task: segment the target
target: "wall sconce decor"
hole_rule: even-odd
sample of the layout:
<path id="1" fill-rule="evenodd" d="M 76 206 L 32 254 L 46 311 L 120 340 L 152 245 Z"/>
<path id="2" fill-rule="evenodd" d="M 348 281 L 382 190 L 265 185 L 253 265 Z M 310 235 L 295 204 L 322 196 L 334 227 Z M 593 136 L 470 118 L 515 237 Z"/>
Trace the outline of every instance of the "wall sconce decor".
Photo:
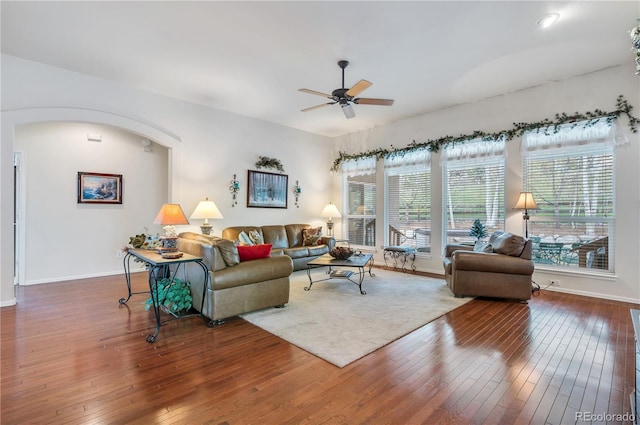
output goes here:
<path id="1" fill-rule="evenodd" d="M 235 207 L 237 204 L 237 195 L 240 189 L 240 184 L 237 178 L 236 174 L 234 174 L 232 179 L 230 183 L 232 184 L 229 187 L 230 192 L 232 195 L 232 207 Z"/>
<path id="2" fill-rule="evenodd" d="M 301 195 L 301 187 L 299 186 L 299 182 L 300 181 L 296 180 L 295 185 L 292 190 L 293 193 L 295 198 L 295 204 L 297 208 L 299 208 L 299 204 L 298 202 L 299 198 Z"/>

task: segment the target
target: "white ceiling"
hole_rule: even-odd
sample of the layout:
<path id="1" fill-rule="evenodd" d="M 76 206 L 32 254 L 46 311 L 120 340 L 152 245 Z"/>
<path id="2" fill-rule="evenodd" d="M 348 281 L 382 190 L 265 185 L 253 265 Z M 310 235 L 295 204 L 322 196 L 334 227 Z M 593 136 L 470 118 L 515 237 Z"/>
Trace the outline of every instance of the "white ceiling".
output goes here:
<path id="1" fill-rule="evenodd" d="M 456 104 L 473 101 L 620 64 L 634 63 L 628 32 L 640 16 L 640 1 L 512 1 L 506 2 L 464 1 L 379 1 L 221 2 L 211 1 L 75 2 L 1 2 L 2 52 L 154 92 L 326 136 L 334 136 L 382 125 Z M 327 101 L 321 97 L 298 92 L 302 87 L 328 93 L 341 86 L 340 58 L 350 60 L 344 84 L 348 87 L 365 78 L 374 84 L 359 96 L 396 99 L 394 106 L 353 105 L 357 118 L 346 120 L 338 105 L 304 113 L 299 110 Z M 543 31 L 536 23 L 542 15 L 553 12 L 562 15 L 555 25 Z"/>

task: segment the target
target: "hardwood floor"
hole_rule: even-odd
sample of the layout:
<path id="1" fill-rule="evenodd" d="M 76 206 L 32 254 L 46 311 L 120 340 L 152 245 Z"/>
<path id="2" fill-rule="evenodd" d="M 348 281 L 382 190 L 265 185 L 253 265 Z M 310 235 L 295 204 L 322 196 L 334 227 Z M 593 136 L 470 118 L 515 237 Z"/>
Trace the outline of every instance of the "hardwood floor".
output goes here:
<path id="1" fill-rule="evenodd" d="M 126 307 L 116 301 L 127 292 L 122 276 L 20 287 L 17 306 L 1 308 L 1 424 L 247 424 L 570 424 L 591 422 L 575 419 L 578 412 L 619 415 L 631 412 L 629 395 L 634 385 L 634 343 L 629 310 L 637 305 L 544 291 L 526 304 L 476 299 L 342 369 L 332 365 L 238 318 L 210 330 L 197 317 L 166 323 L 154 345 L 146 342 L 144 336 L 154 328 L 152 313 L 144 311 L 145 295 L 135 295 Z M 143 273 L 133 274 L 134 290 L 144 290 L 147 284 Z M 631 423 L 615 417 L 597 423 Z"/>

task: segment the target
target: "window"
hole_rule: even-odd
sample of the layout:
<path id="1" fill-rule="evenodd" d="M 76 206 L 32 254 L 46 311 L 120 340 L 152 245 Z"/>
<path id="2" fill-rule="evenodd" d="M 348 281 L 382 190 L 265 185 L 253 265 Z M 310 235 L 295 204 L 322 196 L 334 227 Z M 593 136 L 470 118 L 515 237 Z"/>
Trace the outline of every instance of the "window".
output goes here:
<path id="1" fill-rule="evenodd" d="M 480 219 L 489 234 L 496 230 L 504 230 L 505 158 L 505 139 L 496 140 L 488 141 L 476 140 L 446 148 L 443 152 L 442 160 L 443 172 L 443 215 L 444 231 L 443 244 L 464 242 L 475 240 L 468 234 L 475 219 Z"/>
<path id="2" fill-rule="evenodd" d="M 345 208 L 346 234 L 351 245 L 370 247 L 375 247 L 376 205 L 376 157 L 370 157 L 359 160 L 344 162 L 342 168 L 345 177 L 346 197 Z"/>
<path id="3" fill-rule="evenodd" d="M 430 239 L 431 233 L 431 183 L 430 152 L 426 150 L 416 151 L 403 156 L 385 159 L 385 209 L 388 231 L 386 245 L 406 245 L 416 248 L 418 253 L 431 253 L 431 247 Z"/>
<path id="4" fill-rule="evenodd" d="M 527 133 L 523 137 L 523 176 L 525 190 L 532 192 L 539 210 L 533 212 L 529 224 L 529 234 L 534 243 L 534 262 L 555 267 L 584 268 L 613 271 L 613 244 L 615 221 L 614 144 L 612 124 L 602 121 L 586 127 L 582 123 L 563 126 L 557 131 L 543 131 Z"/>

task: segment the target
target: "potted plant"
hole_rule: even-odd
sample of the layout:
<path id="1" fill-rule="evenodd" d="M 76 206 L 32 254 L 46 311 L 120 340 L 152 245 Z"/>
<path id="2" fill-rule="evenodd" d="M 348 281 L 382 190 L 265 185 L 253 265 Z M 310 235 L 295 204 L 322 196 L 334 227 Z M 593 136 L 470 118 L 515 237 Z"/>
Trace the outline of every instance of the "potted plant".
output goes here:
<path id="1" fill-rule="evenodd" d="M 475 219 L 472 226 L 471 226 L 469 235 L 476 238 L 478 242 L 479 241 L 487 236 L 488 234 L 486 230 L 484 225 L 481 223 L 480 219 Z"/>
<path id="2" fill-rule="evenodd" d="M 189 283 L 177 278 L 164 278 L 157 281 L 154 290 L 157 290 L 156 297 L 158 304 L 168 312 L 176 316 L 189 310 L 192 306 L 192 297 Z M 153 299 L 151 296 L 145 303 L 145 310 L 148 310 L 153 305 Z"/>

